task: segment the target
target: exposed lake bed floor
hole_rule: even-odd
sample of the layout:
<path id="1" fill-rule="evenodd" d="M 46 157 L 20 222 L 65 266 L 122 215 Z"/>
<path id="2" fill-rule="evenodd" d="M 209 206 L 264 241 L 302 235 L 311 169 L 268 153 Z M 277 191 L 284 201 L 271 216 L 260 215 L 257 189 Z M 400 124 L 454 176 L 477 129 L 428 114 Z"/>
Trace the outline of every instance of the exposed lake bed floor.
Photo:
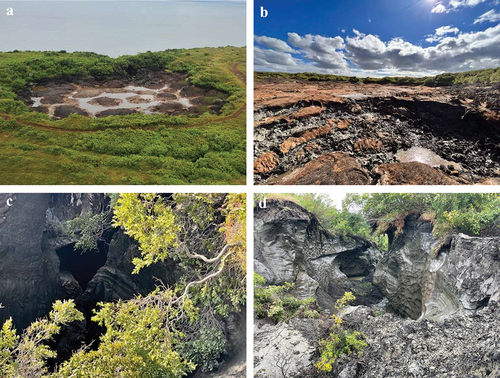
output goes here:
<path id="1" fill-rule="evenodd" d="M 127 78 L 110 78 L 102 80 L 77 79 L 71 82 L 58 80 L 53 80 L 40 83 L 24 93 L 21 98 L 32 110 L 50 115 L 54 119 L 65 118 L 72 114 L 77 114 L 94 118 L 104 117 L 112 115 L 123 115 L 136 113 L 180 115 L 185 114 L 200 115 L 207 111 L 218 114 L 228 96 L 223 92 L 213 89 L 206 89 L 192 85 L 189 81 L 186 74 L 160 71 L 146 71 L 140 74 Z"/>
<path id="2" fill-rule="evenodd" d="M 306 184 L 418 184 L 495 184 L 500 182 L 500 149 L 499 145 L 500 111 L 499 89 L 494 87 L 447 87 L 403 86 L 372 84 L 327 82 L 312 83 L 307 81 L 274 79 L 256 82 L 255 89 L 254 171 L 256 184 Z"/>

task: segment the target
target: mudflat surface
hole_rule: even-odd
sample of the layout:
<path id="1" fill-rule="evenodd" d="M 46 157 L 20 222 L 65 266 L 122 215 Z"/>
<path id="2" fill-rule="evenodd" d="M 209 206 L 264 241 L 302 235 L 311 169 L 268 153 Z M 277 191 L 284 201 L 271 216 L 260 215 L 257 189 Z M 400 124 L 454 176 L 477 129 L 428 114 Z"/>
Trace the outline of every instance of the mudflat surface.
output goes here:
<path id="1" fill-rule="evenodd" d="M 336 82 L 315 82 L 281 79 L 267 79 L 255 83 L 254 174 L 255 182 L 259 184 L 305 185 L 340 184 L 364 185 L 373 184 L 451 185 L 464 184 L 500 184 L 500 87 L 463 86 L 459 87 L 445 87 L 405 86 Z"/>
<path id="2" fill-rule="evenodd" d="M 72 114 L 77 114 L 90 117 L 105 117 L 111 115 L 122 115 L 135 113 L 152 114 L 168 114 L 172 115 L 187 114 L 201 114 L 207 111 L 218 113 L 225 103 L 228 94 L 212 89 L 206 89 L 190 85 L 187 75 L 179 73 L 169 73 L 161 71 L 146 71 L 139 75 L 127 78 L 110 78 L 102 81 L 90 80 L 77 80 L 73 82 L 49 81 L 36 86 L 23 96 L 24 101 L 33 110 L 49 114 L 53 118 L 58 119 L 67 117 Z"/>

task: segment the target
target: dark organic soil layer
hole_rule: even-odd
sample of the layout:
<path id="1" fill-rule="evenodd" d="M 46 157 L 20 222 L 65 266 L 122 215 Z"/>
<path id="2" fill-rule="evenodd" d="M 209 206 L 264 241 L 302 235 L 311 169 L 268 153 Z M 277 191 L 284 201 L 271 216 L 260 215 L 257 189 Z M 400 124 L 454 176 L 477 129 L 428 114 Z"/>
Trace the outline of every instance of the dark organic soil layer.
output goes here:
<path id="1" fill-rule="evenodd" d="M 343 84 L 322 83 L 316 84 L 293 82 L 272 86 L 256 83 L 255 129 L 254 133 L 255 179 L 258 184 L 469 184 L 477 183 L 490 184 L 500 183 L 500 91 L 496 88 L 422 88 L 422 94 L 417 87 L 407 91 L 393 86 L 359 86 L 346 85 L 345 91 L 347 96 L 340 96 Z M 397 159 L 396 154 L 414 147 L 420 147 L 438 155 L 439 163 L 427 165 Z M 346 168 L 365 172 L 368 178 L 349 183 L 349 177 L 335 181 L 318 178 L 318 172 L 325 177 L 325 170 L 333 175 Z M 350 160 L 350 164 L 341 164 L 343 160 Z"/>

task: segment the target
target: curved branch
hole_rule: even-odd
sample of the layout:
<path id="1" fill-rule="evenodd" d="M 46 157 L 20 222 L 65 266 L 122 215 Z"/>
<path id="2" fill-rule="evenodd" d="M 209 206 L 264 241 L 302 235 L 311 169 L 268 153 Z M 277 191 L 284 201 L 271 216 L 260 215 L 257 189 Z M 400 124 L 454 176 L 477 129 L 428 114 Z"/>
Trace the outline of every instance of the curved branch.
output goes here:
<path id="1" fill-rule="evenodd" d="M 179 297 L 172 303 L 177 303 L 187 297 L 190 288 L 196 285 L 202 284 L 215 277 L 221 274 L 224 268 L 227 257 L 231 255 L 231 251 L 221 258 L 221 264 L 217 271 L 207 276 L 200 280 L 196 281 L 189 282 L 185 288 L 184 293 Z M 209 261 L 213 262 L 218 260 L 227 249 L 241 244 L 241 242 L 230 244 L 231 245 L 226 245 L 216 258 L 212 259 L 208 259 L 204 256 L 199 255 L 195 254 L 196 256 L 200 256 L 201 259 L 205 261 Z"/>
<path id="2" fill-rule="evenodd" d="M 209 259 L 205 256 L 198 254 L 194 253 L 194 254 L 190 253 L 188 249 L 186 247 L 186 253 L 187 257 L 192 258 L 198 259 L 202 260 L 207 263 L 213 263 L 219 261 L 220 259 L 224 254 L 228 248 L 230 248 L 241 245 L 243 243 L 240 242 L 228 245 L 227 245 L 223 248 L 221 252 L 215 257 L 211 259 Z"/>

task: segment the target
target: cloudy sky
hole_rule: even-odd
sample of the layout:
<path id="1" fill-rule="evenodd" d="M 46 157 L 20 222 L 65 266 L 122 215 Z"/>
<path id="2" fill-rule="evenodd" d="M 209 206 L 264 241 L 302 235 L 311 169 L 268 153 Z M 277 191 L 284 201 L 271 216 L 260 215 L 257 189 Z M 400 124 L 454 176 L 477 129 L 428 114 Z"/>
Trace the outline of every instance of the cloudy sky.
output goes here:
<path id="1" fill-rule="evenodd" d="M 496 67 L 500 66 L 500 0 L 355 0 L 349 1 L 313 0 L 273 0 L 264 6 L 270 12 L 267 18 L 260 18 L 260 7 L 263 2 L 255 1 L 255 71 L 312 72 L 365 76 L 377 76 L 400 75 L 418 76 Z"/>

